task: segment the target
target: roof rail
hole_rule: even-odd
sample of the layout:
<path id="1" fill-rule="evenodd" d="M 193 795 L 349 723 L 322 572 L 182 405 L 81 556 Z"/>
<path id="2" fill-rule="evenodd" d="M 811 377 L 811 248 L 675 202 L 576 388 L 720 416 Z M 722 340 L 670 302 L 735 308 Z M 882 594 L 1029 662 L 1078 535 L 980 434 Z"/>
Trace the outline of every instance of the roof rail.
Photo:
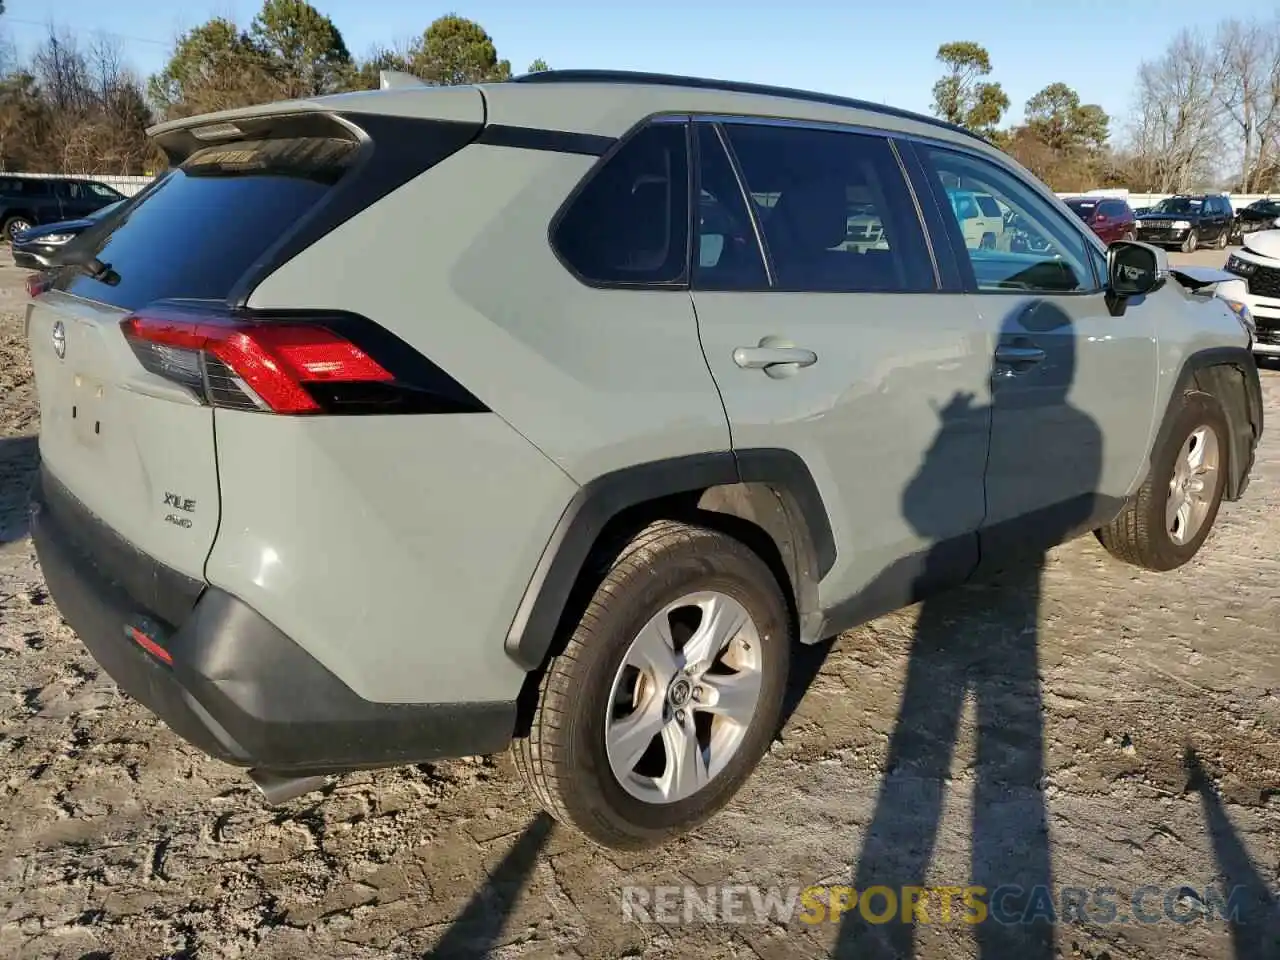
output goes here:
<path id="1" fill-rule="evenodd" d="M 939 127 L 988 143 L 986 138 L 966 128 L 926 115 L 878 103 L 803 90 L 761 84 L 635 71 L 583 69 L 557 69 L 526 74 L 512 78 L 512 82 L 527 83 L 625 83 L 645 85 L 675 86 L 782 98 L 859 109 Z"/>

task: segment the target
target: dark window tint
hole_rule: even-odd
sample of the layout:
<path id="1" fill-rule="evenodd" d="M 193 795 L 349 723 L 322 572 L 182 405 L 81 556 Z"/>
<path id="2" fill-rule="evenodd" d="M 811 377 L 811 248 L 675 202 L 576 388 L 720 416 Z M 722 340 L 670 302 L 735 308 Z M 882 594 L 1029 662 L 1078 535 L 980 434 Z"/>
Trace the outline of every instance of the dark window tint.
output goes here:
<path id="1" fill-rule="evenodd" d="M 767 288 L 768 282 L 764 264 L 741 188 L 715 127 L 701 123 L 698 127 L 699 182 L 700 186 L 693 279 L 694 285 L 700 289 L 738 290 Z"/>
<path id="2" fill-rule="evenodd" d="M 894 292 L 933 290 L 936 284 L 922 229 L 899 166 L 886 139 L 873 136 L 767 125 L 733 124 L 725 128 L 751 194 L 762 209 L 763 230 L 779 288 L 788 290 Z"/>
<path id="3" fill-rule="evenodd" d="M 931 164 L 939 183 L 949 192 L 958 190 L 990 194 L 1011 211 L 1010 219 L 992 230 L 985 224 L 974 224 L 957 215 L 953 225 L 953 240 L 964 245 L 979 291 L 1002 291 L 1083 292 L 1098 289 L 1090 246 L 1079 228 L 1079 221 L 1069 219 L 1029 184 L 995 163 L 967 154 L 932 148 L 924 150 L 924 158 Z"/>
<path id="4" fill-rule="evenodd" d="M 1001 213 L 998 205 L 991 196 L 984 194 L 980 194 L 975 197 L 978 206 L 983 216 L 990 217 L 1000 217 Z"/>
<path id="5" fill-rule="evenodd" d="M 308 213 L 350 167 L 356 148 L 354 142 L 333 138 L 288 138 L 230 143 L 200 150 L 150 189 L 102 234 L 95 237 L 85 257 L 95 257 L 107 267 L 96 280 L 85 271 L 65 269 L 57 285 L 81 296 L 132 310 L 164 297 L 224 300 L 255 261 Z"/>
<path id="6" fill-rule="evenodd" d="M 685 278 L 689 227 L 687 142 L 685 125 L 674 123 L 655 123 L 636 134 L 586 182 L 554 229 L 553 244 L 565 262 L 583 278 L 592 282 L 634 284 L 682 282 Z"/>

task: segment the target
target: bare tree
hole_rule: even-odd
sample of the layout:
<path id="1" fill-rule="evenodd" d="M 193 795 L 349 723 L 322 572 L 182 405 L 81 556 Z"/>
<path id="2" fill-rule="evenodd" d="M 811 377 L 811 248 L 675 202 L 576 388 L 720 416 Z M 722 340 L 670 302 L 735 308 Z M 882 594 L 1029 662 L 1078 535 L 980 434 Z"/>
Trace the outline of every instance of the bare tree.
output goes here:
<path id="1" fill-rule="evenodd" d="M 1131 145 L 1137 168 L 1144 172 L 1147 188 L 1162 191 L 1185 191 L 1213 181 L 1222 154 L 1219 136 L 1222 127 L 1221 100 L 1222 69 L 1210 44 L 1198 35 L 1185 30 L 1178 34 L 1159 58 L 1140 65 Z"/>
<path id="2" fill-rule="evenodd" d="M 1247 194 L 1254 188 L 1260 163 L 1268 151 L 1264 144 L 1264 130 L 1273 137 L 1280 114 L 1280 101 L 1272 87 L 1272 76 L 1280 78 L 1280 41 L 1275 33 L 1276 23 L 1233 20 L 1224 21 L 1219 28 L 1216 40 L 1218 66 L 1217 97 L 1227 123 L 1238 135 L 1240 171 L 1238 188 Z"/>

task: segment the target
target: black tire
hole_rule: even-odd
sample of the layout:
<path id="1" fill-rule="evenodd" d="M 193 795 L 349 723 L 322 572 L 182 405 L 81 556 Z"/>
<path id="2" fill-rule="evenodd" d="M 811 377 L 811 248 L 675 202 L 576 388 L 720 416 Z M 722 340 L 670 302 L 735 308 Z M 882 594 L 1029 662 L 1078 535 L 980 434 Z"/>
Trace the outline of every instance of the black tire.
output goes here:
<path id="1" fill-rule="evenodd" d="M 1229 239 L 1229 232 L 1227 229 L 1223 229 L 1220 233 L 1215 245 L 1217 250 L 1224 250 L 1227 248 Z"/>
<path id="2" fill-rule="evenodd" d="M 996 247 L 996 238 L 994 234 L 988 232 L 983 235 L 980 241 L 980 249 L 985 250 L 994 250 Z"/>
<path id="3" fill-rule="evenodd" d="M 558 655 L 552 657 L 540 680 L 530 730 L 513 741 L 514 764 L 543 807 L 560 822 L 578 829 L 595 843 L 614 849 L 638 849 L 655 846 L 709 818 L 732 798 L 769 746 L 779 723 L 789 666 L 792 629 L 788 604 L 769 566 L 745 544 L 718 531 L 664 519 L 651 524 L 631 540 L 612 563 Z M 627 792 L 611 771 L 605 745 L 605 717 L 615 675 L 639 630 L 663 607 L 692 591 L 713 589 L 741 602 L 755 623 L 761 643 L 762 673 L 758 705 L 740 745 L 725 767 L 695 794 L 674 803 L 648 803 Z"/>
<path id="4" fill-rule="evenodd" d="M 1197 250 L 1199 238 L 1197 229 L 1190 229 L 1180 248 L 1183 253 L 1189 254 Z"/>
<path id="5" fill-rule="evenodd" d="M 33 222 L 25 217 L 19 216 L 9 217 L 4 223 L 3 228 L 3 239 L 8 242 L 12 242 L 16 234 L 33 226 Z"/>
<path id="6" fill-rule="evenodd" d="M 1153 454 L 1150 472 L 1141 488 L 1129 501 L 1124 511 L 1112 523 L 1094 532 L 1109 553 L 1121 560 L 1153 571 L 1168 571 L 1185 564 L 1196 554 L 1211 531 L 1222 500 L 1229 461 L 1230 427 L 1219 400 L 1204 392 L 1187 392 L 1171 412 L 1172 423 L 1162 444 Z M 1166 526 L 1165 515 L 1175 463 L 1192 432 L 1206 425 L 1216 433 L 1219 446 L 1219 466 L 1215 475 L 1210 507 L 1197 534 L 1184 545 L 1175 543 Z"/>

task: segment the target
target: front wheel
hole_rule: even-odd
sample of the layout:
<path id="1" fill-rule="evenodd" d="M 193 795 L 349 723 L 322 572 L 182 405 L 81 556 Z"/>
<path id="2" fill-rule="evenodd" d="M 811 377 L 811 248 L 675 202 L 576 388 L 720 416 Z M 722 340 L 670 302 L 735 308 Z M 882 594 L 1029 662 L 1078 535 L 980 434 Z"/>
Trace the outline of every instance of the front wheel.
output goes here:
<path id="1" fill-rule="evenodd" d="M 1196 554 L 1212 529 L 1224 494 L 1228 456 L 1229 424 L 1219 400 L 1205 392 L 1184 393 L 1172 415 L 1173 419 L 1153 455 L 1147 479 L 1119 517 L 1095 533 L 1102 544 L 1114 557 L 1150 570 L 1167 571 L 1185 564 Z"/>
<path id="2" fill-rule="evenodd" d="M 530 729 L 513 743 L 515 765 L 540 802 L 558 820 L 578 829 L 597 844 L 617 849 L 652 847 L 700 823 L 726 804 L 751 772 L 773 738 L 781 713 L 792 642 L 789 607 L 769 566 L 744 543 L 714 530 L 663 519 L 648 526 L 614 560 L 558 655 L 552 657 L 540 681 Z"/>
<path id="3" fill-rule="evenodd" d="M 24 217 L 19 216 L 15 216 L 6 221 L 3 228 L 4 238 L 11 242 L 20 234 L 31 228 L 32 223 Z"/>
<path id="4" fill-rule="evenodd" d="M 1189 231 L 1180 248 L 1183 253 L 1192 253 L 1198 248 L 1198 232 L 1194 229 Z"/>

